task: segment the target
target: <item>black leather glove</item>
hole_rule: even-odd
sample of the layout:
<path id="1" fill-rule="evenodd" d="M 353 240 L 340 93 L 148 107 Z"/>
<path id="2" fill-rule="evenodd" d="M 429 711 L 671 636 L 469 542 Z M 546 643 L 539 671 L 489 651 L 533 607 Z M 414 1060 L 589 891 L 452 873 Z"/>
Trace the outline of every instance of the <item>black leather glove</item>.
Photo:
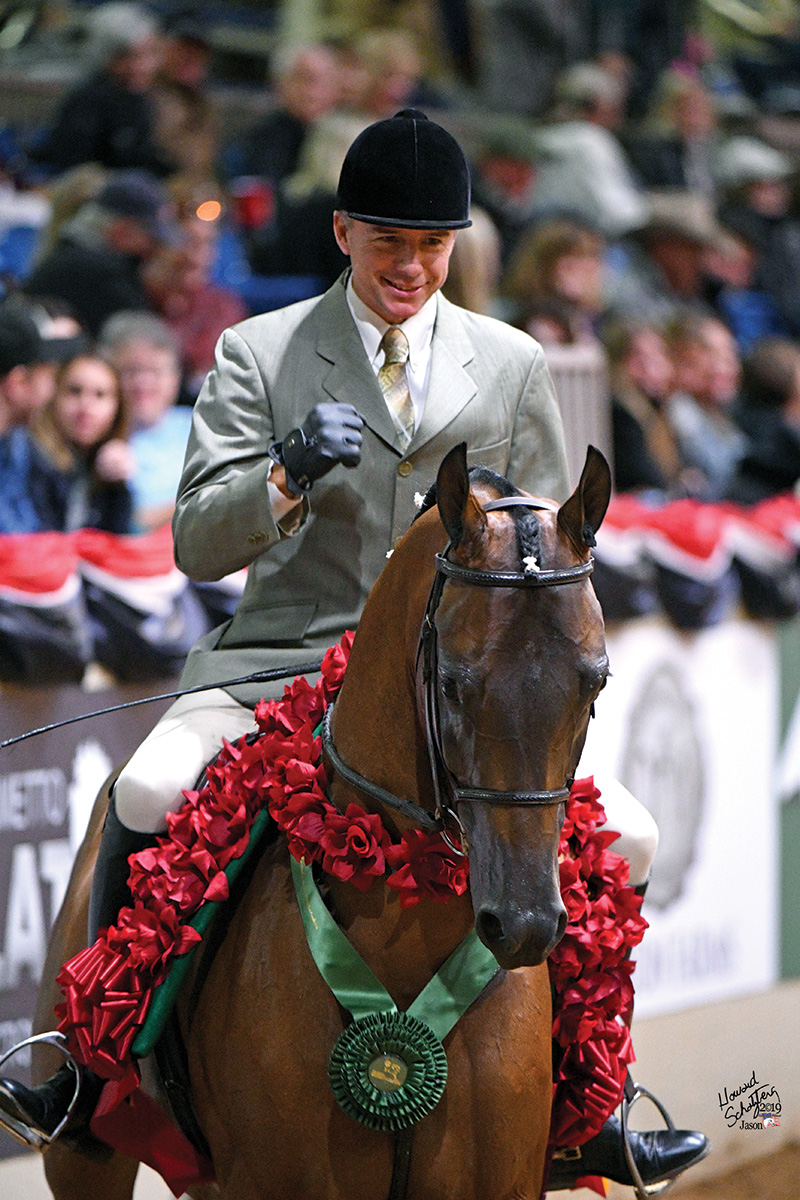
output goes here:
<path id="1" fill-rule="evenodd" d="M 270 456 L 285 468 L 287 488 L 296 495 L 307 493 L 315 481 L 325 475 L 339 462 L 347 468 L 354 468 L 360 463 L 363 419 L 351 405 L 327 402 L 317 405 L 311 410 L 300 428 L 292 430 L 281 442 L 274 443 L 269 449 Z"/>

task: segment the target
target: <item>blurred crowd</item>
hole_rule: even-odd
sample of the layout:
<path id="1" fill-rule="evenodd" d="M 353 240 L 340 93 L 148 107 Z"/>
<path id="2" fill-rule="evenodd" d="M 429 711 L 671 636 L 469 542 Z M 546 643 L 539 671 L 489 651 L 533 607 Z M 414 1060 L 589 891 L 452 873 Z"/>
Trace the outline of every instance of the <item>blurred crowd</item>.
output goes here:
<path id="1" fill-rule="evenodd" d="M 169 521 L 192 410 L 222 330 L 247 316 L 323 291 L 346 266 L 331 229 L 336 183 L 346 149 L 364 126 L 408 106 L 428 111 L 460 137 L 473 170 L 473 226 L 459 235 L 445 294 L 460 304 L 516 324 L 546 346 L 601 346 L 608 367 L 615 487 L 661 501 L 682 497 L 749 504 L 797 487 L 800 470 L 800 6 L 789 0 L 744 5 L 712 0 L 476 0 L 457 3 L 328 6 L 339 18 L 315 41 L 273 42 L 259 113 L 222 132 L 212 36 L 202 10 L 117 2 L 79 7 L 86 68 L 63 92 L 43 123 L 23 130 L 9 120 L 0 135 L 0 534 L 91 528 L 126 534 L 156 530 Z"/>

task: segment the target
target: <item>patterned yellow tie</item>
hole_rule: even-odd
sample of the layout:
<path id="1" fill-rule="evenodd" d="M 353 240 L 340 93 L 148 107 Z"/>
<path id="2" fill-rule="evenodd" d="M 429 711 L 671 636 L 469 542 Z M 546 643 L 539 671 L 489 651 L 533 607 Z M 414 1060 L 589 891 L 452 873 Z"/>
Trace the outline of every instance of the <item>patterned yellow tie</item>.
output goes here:
<path id="1" fill-rule="evenodd" d="M 380 343 L 385 355 L 385 361 L 378 373 L 378 379 L 388 407 L 403 442 L 403 448 L 407 447 L 413 437 L 415 422 L 414 411 L 407 380 L 405 367 L 409 354 L 408 342 L 403 330 L 392 325 L 384 334 Z"/>

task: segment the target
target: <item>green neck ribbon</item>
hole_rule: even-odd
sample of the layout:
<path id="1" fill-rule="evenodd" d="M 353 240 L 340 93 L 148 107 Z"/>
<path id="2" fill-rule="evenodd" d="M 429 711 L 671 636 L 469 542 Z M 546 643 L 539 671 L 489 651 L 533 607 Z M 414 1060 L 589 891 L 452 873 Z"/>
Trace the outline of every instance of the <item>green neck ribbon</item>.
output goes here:
<path id="1" fill-rule="evenodd" d="M 437 1104 L 446 1083 L 446 1058 L 441 1042 L 498 971 L 497 961 L 472 929 L 404 1014 L 399 1012 L 388 992 L 349 942 L 322 900 L 309 866 L 291 858 L 291 870 L 309 947 L 320 973 L 338 1001 L 355 1019 L 336 1042 L 328 1069 L 336 1099 L 349 1114 L 370 1128 L 398 1130 L 416 1122 Z"/>

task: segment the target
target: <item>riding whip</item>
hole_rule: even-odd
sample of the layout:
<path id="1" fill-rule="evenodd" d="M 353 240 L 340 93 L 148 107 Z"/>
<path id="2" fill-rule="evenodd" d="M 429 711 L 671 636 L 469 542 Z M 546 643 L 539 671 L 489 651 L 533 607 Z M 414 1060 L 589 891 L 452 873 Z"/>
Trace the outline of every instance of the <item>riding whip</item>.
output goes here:
<path id="1" fill-rule="evenodd" d="M 321 668 L 322 660 L 314 662 L 256 672 L 249 675 L 233 679 L 198 685 L 188 688 L 120 703 L 106 708 L 70 717 L 48 725 L 31 730 L 0 742 L 0 749 L 4 749 L 35 736 L 81 721 L 157 701 L 177 698 L 211 689 L 258 683 L 274 682 L 300 675 L 316 674 Z"/>

